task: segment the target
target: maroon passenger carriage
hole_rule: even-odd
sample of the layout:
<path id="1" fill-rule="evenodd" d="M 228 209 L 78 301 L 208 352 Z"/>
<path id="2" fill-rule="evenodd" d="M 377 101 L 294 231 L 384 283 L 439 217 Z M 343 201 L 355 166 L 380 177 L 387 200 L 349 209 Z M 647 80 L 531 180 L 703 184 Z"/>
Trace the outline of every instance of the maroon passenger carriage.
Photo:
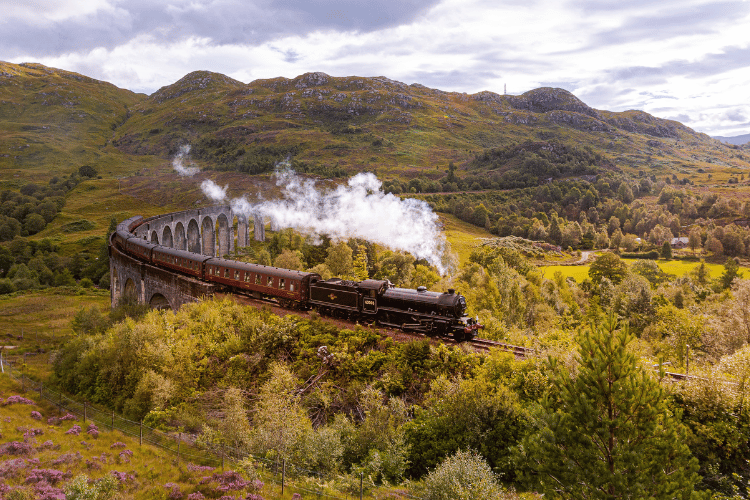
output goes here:
<path id="1" fill-rule="evenodd" d="M 310 273 L 224 259 L 209 258 L 205 263 L 205 280 L 223 284 L 244 291 L 257 298 L 274 298 L 284 307 L 304 307 L 307 303 L 311 281 L 316 281 L 322 278 L 316 273 Z"/>

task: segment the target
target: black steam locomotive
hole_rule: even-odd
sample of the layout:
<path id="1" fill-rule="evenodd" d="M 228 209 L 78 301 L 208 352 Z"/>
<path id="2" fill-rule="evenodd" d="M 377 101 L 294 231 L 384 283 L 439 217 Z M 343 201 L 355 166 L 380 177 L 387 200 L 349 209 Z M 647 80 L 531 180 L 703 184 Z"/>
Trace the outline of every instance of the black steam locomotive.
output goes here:
<path id="1" fill-rule="evenodd" d="M 446 293 L 429 292 L 424 286 L 414 290 L 394 287 L 389 281 L 369 279 L 357 282 L 334 278 L 324 281 L 319 274 L 278 268 L 206 256 L 151 243 L 134 235 L 135 228 L 143 222 L 143 217 L 137 216 L 120 223 L 111 237 L 112 244 L 122 251 L 148 263 L 226 286 L 229 290 L 243 293 L 256 298 L 274 299 L 282 306 L 303 309 L 315 309 L 326 315 L 369 323 L 373 323 L 431 335 L 450 336 L 457 340 L 471 340 L 482 326 L 475 320 L 465 315 L 466 305 L 465 298 L 450 288 Z"/>

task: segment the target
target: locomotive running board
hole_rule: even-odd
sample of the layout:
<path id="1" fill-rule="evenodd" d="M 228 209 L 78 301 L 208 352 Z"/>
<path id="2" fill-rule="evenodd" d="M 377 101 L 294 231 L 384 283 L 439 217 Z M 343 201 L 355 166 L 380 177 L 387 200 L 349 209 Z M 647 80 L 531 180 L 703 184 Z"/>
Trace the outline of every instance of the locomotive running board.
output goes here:
<path id="1" fill-rule="evenodd" d="M 419 324 L 400 324 L 384 322 L 382 321 L 378 321 L 378 324 L 382 326 L 386 326 L 398 329 L 407 330 L 424 333 L 426 333 L 426 329 L 423 325 Z"/>

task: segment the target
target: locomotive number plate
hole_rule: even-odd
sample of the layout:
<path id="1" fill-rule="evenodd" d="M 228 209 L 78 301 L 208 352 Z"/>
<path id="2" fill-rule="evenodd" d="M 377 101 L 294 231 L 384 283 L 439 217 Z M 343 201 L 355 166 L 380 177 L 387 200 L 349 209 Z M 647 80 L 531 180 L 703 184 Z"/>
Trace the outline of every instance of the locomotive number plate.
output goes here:
<path id="1" fill-rule="evenodd" d="M 377 308 L 377 304 L 375 299 L 371 298 L 364 298 L 363 301 L 363 310 L 371 312 L 375 312 Z"/>

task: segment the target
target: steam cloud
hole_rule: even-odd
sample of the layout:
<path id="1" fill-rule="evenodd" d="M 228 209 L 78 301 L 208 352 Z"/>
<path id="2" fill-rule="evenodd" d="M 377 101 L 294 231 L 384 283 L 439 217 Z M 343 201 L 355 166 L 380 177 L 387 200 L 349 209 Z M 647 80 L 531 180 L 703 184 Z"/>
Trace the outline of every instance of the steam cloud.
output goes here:
<path id="1" fill-rule="evenodd" d="M 282 188 L 284 199 L 251 203 L 244 197 L 231 200 L 232 209 L 251 218 L 255 213 L 269 218 L 280 228 L 293 228 L 309 235 L 327 235 L 333 239 L 359 238 L 378 243 L 392 249 L 406 251 L 435 265 L 443 275 L 447 270 L 446 242 L 438 227 L 438 218 L 426 202 L 414 199 L 403 199 L 381 191 L 381 182 L 372 173 L 361 173 L 351 178 L 347 184 L 328 191 L 319 188 L 314 181 L 301 179 L 290 169 L 276 171 L 276 184 Z"/>
<path id="2" fill-rule="evenodd" d="M 183 161 L 189 153 L 191 148 L 190 145 L 182 145 L 179 149 L 177 154 L 173 160 L 172 164 L 174 169 L 179 175 L 191 177 L 200 171 L 200 169 L 196 167 L 192 166 L 187 167 L 183 165 Z"/>
<path id="3" fill-rule="evenodd" d="M 317 186 L 315 181 L 302 179 L 288 168 L 288 161 L 279 163 L 275 174 L 277 186 L 281 187 L 285 199 L 251 203 L 244 197 L 227 200 L 227 186 L 221 187 L 211 180 L 204 180 L 200 187 L 206 196 L 216 202 L 228 201 L 235 213 L 244 214 L 250 221 L 256 215 L 271 219 L 272 225 L 281 228 L 291 228 L 312 236 L 327 235 L 333 239 L 359 238 L 378 243 L 395 250 L 407 251 L 416 257 L 425 259 L 443 274 L 451 267 L 451 258 L 448 254 L 446 241 L 438 227 L 438 218 L 426 202 L 414 199 L 403 199 L 381 191 L 382 183 L 372 173 L 360 173 L 351 178 L 346 185 L 341 185 L 332 190 L 325 190 Z M 178 165 L 185 171 L 195 171 L 184 175 L 192 175 L 198 168 L 185 169 L 181 164 L 182 157 L 190 151 L 188 146 L 182 148 L 173 163 L 178 171 Z"/>
<path id="4" fill-rule="evenodd" d="M 211 199 L 215 201 L 222 201 L 226 199 L 226 197 L 228 186 L 221 187 L 211 180 L 206 178 L 201 184 L 201 189 L 204 194 Z"/>

